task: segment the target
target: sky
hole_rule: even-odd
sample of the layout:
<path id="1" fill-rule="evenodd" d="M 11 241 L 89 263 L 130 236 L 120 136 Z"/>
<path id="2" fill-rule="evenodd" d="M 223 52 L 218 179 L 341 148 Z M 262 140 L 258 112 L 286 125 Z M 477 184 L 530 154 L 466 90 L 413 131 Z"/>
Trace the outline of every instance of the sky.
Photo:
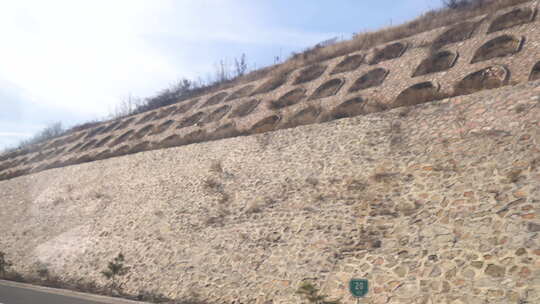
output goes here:
<path id="1" fill-rule="evenodd" d="M 348 39 L 352 34 L 401 23 L 440 6 L 441 0 L 332 0 L 95 0 L 91 1 L 73 0 L 0 0 L 0 149 L 11 147 L 53 123 L 60 121 L 65 127 L 107 117 L 121 101 L 131 96 L 142 98 L 152 96 L 183 78 L 207 80 L 214 75 L 217 64 L 222 60 L 231 64 L 245 52 L 250 70 L 272 64 L 276 55 L 285 60 L 293 52 L 299 52 L 322 41 L 333 38 Z"/>

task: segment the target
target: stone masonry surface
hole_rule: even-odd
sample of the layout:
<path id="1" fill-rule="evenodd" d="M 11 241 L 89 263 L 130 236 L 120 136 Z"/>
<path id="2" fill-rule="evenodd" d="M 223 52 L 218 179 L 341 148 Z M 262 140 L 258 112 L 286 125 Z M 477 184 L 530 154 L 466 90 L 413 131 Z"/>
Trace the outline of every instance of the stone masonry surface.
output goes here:
<path id="1" fill-rule="evenodd" d="M 31 147 L 0 156 L 0 180 L 7 179 L 52 168 L 61 167 L 144 151 L 286 128 L 308 124 L 320 123 L 345 116 L 360 115 L 451 96 L 466 94 L 472 91 L 527 82 L 540 76 L 537 65 L 540 61 L 540 21 L 536 14 L 538 2 L 532 1 L 521 5 L 501 10 L 495 14 L 476 17 L 463 23 L 439 28 L 368 50 L 356 52 L 324 61 L 308 69 L 312 73 L 306 82 L 297 82 L 298 77 L 304 74 L 305 68 L 300 68 L 285 77 L 283 85 L 264 93 L 256 94 L 257 89 L 273 76 L 141 114 L 109 122 Z M 496 21 L 517 9 L 521 10 L 520 19 L 516 26 L 504 28 Z M 437 42 L 449 31 L 461 33 L 472 29 L 470 35 L 462 36 L 463 40 L 443 45 Z M 340 63 L 351 58 L 363 59 L 362 63 L 351 70 L 333 73 Z M 427 62 L 426 71 L 432 66 L 438 68 L 430 73 L 416 73 L 419 66 Z M 335 112 L 352 99 L 360 102 L 348 105 L 348 111 Z M 358 85 L 357 80 L 370 74 L 374 79 L 367 78 Z M 387 54 L 387 60 L 380 60 L 382 53 Z M 434 42 L 439 48 L 434 50 Z"/>
<path id="2" fill-rule="evenodd" d="M 370 279 L 371 291 L 363 303 L 540 303 L 540 81 L 522 84 L 371 114 L 260 134 L 156 150 L 53 169 L 0 181 L 0 249 L 15 262 L 14 269 L 29 276 L 44 265 L 63 278 L 91 280 L 101 285 L 106 283 L 99 273 L 118 252 L 123 252 L 132 271 L 121 280 L 128 292 L 151 291 L 182 299 L 194 292 L 212 303 L 288 303 L 301 301 L 294 292 L 303 280 L 311 280 L 332 298 L 341 296 L 344 303 L 354 303 L 346 290 L 349 278 L 361 277 Z"/>

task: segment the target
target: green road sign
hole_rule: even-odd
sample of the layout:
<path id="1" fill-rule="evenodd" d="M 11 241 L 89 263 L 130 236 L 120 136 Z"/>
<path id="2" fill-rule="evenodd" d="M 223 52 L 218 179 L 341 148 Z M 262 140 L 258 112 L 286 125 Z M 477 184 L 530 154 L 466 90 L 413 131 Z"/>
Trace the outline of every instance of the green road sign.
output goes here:
<path id="1" fill-rule="evenodd" d="M 366 279 L 354 279 L 354 278 L 349 281 L 349 290 L 352 295 L 357 298 L 364 297 L 368 292 L 368 280 Z"/>

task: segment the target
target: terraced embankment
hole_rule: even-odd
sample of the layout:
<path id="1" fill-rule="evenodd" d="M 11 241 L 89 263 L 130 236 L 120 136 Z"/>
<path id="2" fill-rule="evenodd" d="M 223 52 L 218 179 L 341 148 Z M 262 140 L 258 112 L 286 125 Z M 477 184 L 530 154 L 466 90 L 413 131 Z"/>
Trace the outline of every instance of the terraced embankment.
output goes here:
<path id="1" fill-rule="evenodd" d="M 17 270 L 25 274 L 34 274 L 37 264 L 47 264 L 50 271 L 66 278 L 82 279 L 105 283 L 99 272 L 121 250 L 132 269 L 123 280 L 128 291 L 136 293 L 144 289 L 182 298 L 194 291 L 213 302 L 260 303 L 284 303 L 298 300 L 293 292 L 303 279 L 313 279 L 330 296 L 347 296 L 346 285 L 350 277 L 369 277 L 373 288 L 366 303 L 518 303 L 522 299 L 534 303 L 540 300 L 539 196 L 540 192 L 540 82 L 534 82 L 412 107 L 268 133 L 152 151 L 49 170 L 0 182 L 0 232 L 0 248 L 15 260 Z"/>
<path id="2" fill-rule="evenodd" d="M 300 300 L 294 292 L 303 280 L 311 280 L 331 297 L 343 297 L 344 302 L 354 301 L 347 293 L 347 281 L 354 276 L 368 278 L 372 288 L 365 303 L 540 303 L 540 83 L 537 79 L 539 53 L 537 20 L 501 30 L 497 16 L 477 19 L 470 39 L 438 47 L 444 52 L 436 64 L 421 64 L 427 51 L 420 41 L 446 41 L 444 28 L 408 39 L 406 50 L 394 44 L 384 53 L 402 56 L 382 61 L 385 57 L 376 52 L 352 72 L 330 73 L 354 64 L 356 59 L 338 58 L 322 64 L 327 68 L 310 68 L 309 73 L 294 72 L 283 86 L 267 93 L 227 101 L 232 94 L 187 102 L 78 133 L 78 139 L 53 141 L 41 147 L 41 154 L 11 155 L 3 162 L 29 158 L 31 162 L 10 164 L 0 184 L 0 250 L 13 260 L 15 270 L 27 276 L 44 267 L 67 280 L 85 280 L 106 284 L 100 272 L 120 250 L 132 270 L 121 280 L 129 293 L 149 291 L 183 299 L 195 291 L 204 300 L 219 303 L 288 303 Z M 445 62 L 454 68 L 410 78 Z M 197 143 L 203 139 L 260 133 Z M 296 116 L 303 123 L 321 122 L 293 128 Z M 127 155 L 120 154 L 158 147 L 163 148 Z M 447 94 L 455 97 L 421 103 Z M 440 85 L 413 85 L 430 81 Z M 525 40 L 511 38 L 525 35 Z M 244 104 L 260 98 L 250 106 Z"/>

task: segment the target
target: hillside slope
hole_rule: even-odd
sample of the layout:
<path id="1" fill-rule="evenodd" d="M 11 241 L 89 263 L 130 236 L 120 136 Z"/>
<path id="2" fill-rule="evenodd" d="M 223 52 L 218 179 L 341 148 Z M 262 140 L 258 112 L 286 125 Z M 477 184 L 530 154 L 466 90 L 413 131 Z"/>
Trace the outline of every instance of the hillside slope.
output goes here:
<path id="1" fill-rule="evenodd" d="M 535 303 L 540 301 L 539 195 L 540 191 L 540 82 L 533 82 L 415 106 L 268 133 L 152 151 L 49 170 L 0 182 L 0 248 L 15 261 L 15 270 L 31 276 L 43 265 L 65 279 L 81 279 L 106 284 L 99 272 L 119 252 L 123 252 L 132 271 L 122 280 L 127 291 L 136 294 L 143 290 L 184 298 L 195 292 L 212 303 L 288 303 L 300 300 L 294 292 L 303 279 L 313 280 L 327 294 L 351 302 L 347 292 L 347 280 L 353 277 L 369 278 L 372 289 L 365 303 Z"/>

